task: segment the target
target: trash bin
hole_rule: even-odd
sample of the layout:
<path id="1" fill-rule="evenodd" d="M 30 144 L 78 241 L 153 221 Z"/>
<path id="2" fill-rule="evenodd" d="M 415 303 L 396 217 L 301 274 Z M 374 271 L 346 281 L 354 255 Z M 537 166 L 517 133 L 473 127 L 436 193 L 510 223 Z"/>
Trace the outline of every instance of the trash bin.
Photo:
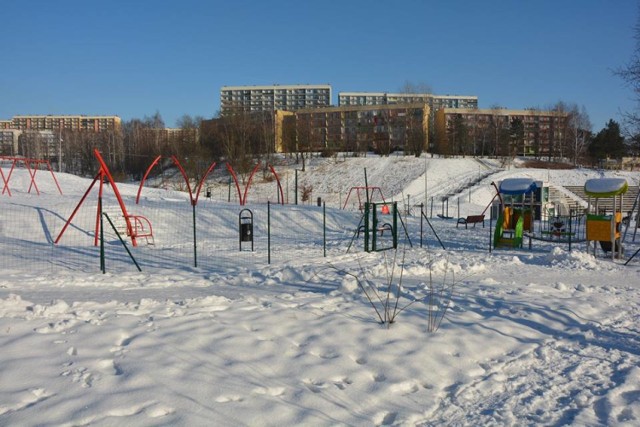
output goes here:
<path id="1" fill-rule="evenodd" d="M 319 207 L 323 206 L 322 205 L 321 197 L 317 197 L 317 206 Z"/>
<path id="2" fill-rule="evenodd" d="M 240 224 L 240 241 L 246 242 L 254 240 L 253 239 L 253 224 L 249 222 L 245 222 Z"/>
<path id="3" fill-rule="evenodd" d="M 251 210 L 247 209 L 243 209 L 239 214 L 239 250 L 242 251 L 242 242 L 251 242 L 251 252 L 254 249 L 253 244 L 253 214 Z"/>

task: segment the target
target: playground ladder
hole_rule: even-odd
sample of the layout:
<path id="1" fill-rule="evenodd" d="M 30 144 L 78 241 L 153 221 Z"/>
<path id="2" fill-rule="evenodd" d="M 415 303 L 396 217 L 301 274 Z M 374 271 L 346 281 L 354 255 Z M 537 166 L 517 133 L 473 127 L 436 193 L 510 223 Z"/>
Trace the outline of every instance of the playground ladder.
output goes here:
<path id="1" fill-rule="evenodd" d="M 640 220 L 640 188 L 639 188 L 632 207 L 625 225 L 625 229 L 621 241 L 624 243 L 628 229 L 631 223 L 635 219 L 635 224 L 632 241 L 635 242 L 636 234 Z"/>

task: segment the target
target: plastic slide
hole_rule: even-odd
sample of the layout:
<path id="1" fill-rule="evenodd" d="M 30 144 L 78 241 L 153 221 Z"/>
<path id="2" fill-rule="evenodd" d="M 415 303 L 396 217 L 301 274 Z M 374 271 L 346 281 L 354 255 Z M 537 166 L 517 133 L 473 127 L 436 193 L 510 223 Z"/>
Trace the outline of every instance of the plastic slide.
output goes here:
<path id="1" fill-rule="evenodd" d="M 524 219 L 522 215 L 518 218 L 512 237 L 507 238 L 503 236 L 504 232 L 503 227 L 504 214 L 499 214 L 498 219 L 494 233 L 494 247 L 502 247 L 507 246 L 515 248 L 522 248 L 524 225 Z"/>

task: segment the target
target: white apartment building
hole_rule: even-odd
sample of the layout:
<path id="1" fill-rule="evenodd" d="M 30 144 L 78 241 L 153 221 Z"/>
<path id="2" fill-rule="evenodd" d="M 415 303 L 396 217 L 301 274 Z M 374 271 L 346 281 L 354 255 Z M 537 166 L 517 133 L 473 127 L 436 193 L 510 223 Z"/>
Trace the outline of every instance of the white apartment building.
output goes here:
<path id="1" fill-rule="evenodd" d="M 83 130 L 95 132 L 120 131 L 121 127 L 121 118 L 117 116 L 97 116 L 75 115 L 16 115 L 10 121 L 6 120 L 0 121 L 0 127 L 9 129 L 30 130 L 71 130 L 75 131 L 79 130 Z"/>
<path id="2" fill-rule="evenodd" d="M 431 111 L 435 111 L 441 108 L 478 108 L 478 96 L 472 96 L 445 95 L 423 94 L 395 93 L 379 92 L 339 92 L 339 106 L 380 105 L 415 103 L 423 103 L 429 105 Z"/>
<path id="3" fill-rule="evenodd" d="M 306 108 L 326 107 L 331 105 L 331 85 L 283 85 L 261 86 L 223 86 L 220 91 L 220 106 L 222 114 L 232 111 L 254 112 L 279 110 L 290 111 Z"/>

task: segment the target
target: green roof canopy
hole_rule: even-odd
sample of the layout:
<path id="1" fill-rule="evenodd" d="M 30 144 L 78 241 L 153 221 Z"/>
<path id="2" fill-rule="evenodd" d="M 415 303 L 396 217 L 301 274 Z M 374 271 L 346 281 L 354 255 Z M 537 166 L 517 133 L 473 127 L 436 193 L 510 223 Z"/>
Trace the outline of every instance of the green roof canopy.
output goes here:
<path id="1" fill-rule="evenodd" d="M 587 180 L 584 186 L 584 190 L 587 195 L 596 198 L 611 197 L 626 193 L 628 189 L 627 181 L 623 178 L 596 178 Z"/>

